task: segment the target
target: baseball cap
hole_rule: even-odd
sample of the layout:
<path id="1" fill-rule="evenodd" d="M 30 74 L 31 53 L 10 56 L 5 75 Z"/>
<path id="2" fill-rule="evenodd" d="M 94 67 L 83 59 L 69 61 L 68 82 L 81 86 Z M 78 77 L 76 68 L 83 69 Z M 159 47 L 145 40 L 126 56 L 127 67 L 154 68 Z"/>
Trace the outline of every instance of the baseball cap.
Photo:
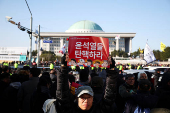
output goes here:
<path id="1" fill-rule="evenodd" d="M 83 94 L 88 94 L 92 96 L 93 96 L 93 91 L 91 87 L 89 86 L 83 86 L 79 87 L 76 91 L 77 98 L 78 97 L 79 97 Z"/>

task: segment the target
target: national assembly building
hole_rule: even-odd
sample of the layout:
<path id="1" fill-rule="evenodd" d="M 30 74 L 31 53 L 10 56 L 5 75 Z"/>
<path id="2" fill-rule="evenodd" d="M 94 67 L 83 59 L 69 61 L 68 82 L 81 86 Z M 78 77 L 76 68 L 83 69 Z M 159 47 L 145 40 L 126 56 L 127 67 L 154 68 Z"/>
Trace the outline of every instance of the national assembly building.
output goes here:
<path id="1" fill-rule="evenodd" d="M 61 55 L 61 53 L 59 53 L 60 49 L 63 47 L 64 43 L 67 51 L 68 49 L 68 41 L 69 37 L 74 36 L 93 36 L 107 38 L 109 39 L 109 52 L 111 52 L 115 50 L 122 50 L 128 53 L 130 52 L 131 54 L 132 50 L 132 39 L 135 37 L 136 33 L 114 33 L 110 32 L 108 33 L 103 31 L 103 29 L 97 24 L 91 21 L 85 20 L 81 21 L 79 21 L 73 24 L 69 29 L 64 32 L 40 32 L 40 48 L 45 51 L 49 51 L 53 52 L 57 55 Z M 34 34 L 35 39 L 37 42 L 38 37 L 39 36 Z M 35 50 L 37 50 L 37 43 L 35 43 Z"/>

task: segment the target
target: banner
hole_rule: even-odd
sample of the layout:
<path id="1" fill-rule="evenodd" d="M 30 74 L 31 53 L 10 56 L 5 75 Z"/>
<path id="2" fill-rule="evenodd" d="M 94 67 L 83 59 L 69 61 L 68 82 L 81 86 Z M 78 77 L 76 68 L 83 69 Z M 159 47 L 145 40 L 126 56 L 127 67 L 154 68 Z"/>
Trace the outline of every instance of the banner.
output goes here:
<path id="1" fill-rule="evenodd" d="M 160 47 L 160 48 L 164 53 L 164 49 L 166 48 L 166 45 L 161 42 Z"/>
<path id="2" fill-rule="evenodd" d="M 19 61 L 26 61 L 26 55 L 20 55 Z"/>
<path id="3" fill-rule="evenodd" d="M 98 62 L 101 67 L 102 62 L 103 64 L 105 60 L 106 62 L 109 55 L 109 40 L 106 38 L 90 36 L 75 36 L 73 37 L 69 37 L 69 47 L 68 45 L 69 60 L 68 64 L 69 66 L 74 65 L 80 65 L 89 66 L 88 61 L 91 62 L 91 65 L 95 66 L 95 62 Z"/>
<path id="4" fill-rule="evenodd" d="M 26 61 L 26 55 L 18 55 L 20 56 L 16 55 L 0 55 L 0 60 L 9 61 Z"/>
<path id="5" fill-rule="evenodd" d="M 72 81 L 71 88 L 71 92 L 74 96 L 75 94 L 75 93 L 78 88 L 78 87 L 83 86 L 77 83 L 73 82 Z"/>
<path id="6" fill-rule="evenodd" d="M 149 63 L 155 61 L 156 59 L 153 53 L 153 52 L 147 43 L 146 44 L 144 51 L 144 58 L 148 64 Z"/>
<path id="7" fill-rule="evenodd" d="M 61 49 L 60 49 L 59 53 L 60 53 L 64 54 L 65 52 L 65 43 Z"/>
<path id="8" fill-rule="evenodd" d="M 13 54 L 18 55 L 27 55 L 27 47 L 0 47 L 0 54 L 10 54 L 15 55 Z"/>

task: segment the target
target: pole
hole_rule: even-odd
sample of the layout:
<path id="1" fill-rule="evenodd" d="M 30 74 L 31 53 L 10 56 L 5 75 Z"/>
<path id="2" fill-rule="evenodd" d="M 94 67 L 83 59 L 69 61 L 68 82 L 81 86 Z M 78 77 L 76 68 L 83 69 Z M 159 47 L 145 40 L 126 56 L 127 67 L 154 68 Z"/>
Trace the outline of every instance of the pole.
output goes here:
<path id="1" fill-rule="evenodd" d="M 31 66 L 32 53 L 32 33 L 28 36 L 30 36 L 30 46 L 29 59 L 29 65 Z M 32 32 L 32 17 L 31 15 L 30 28 L 30 32 Z"/>
<path id="2" fill-rule="evenodd" d="M 31 66 L 32 52 L 32 14 L 28 4 L 26 0 L 25 1 L 26 3 L 28 8 L 31 15 L 31 20 L 30 25 L 31 23 L 30 28 L 31 35 L 30 33 L 29 37 L 30 35 L 30 46 L 29 59 L 29 65 Z"/>
<path id="3" fill-rule="evenodd" d="M 38 45 L 37 58 L 37 67 L 39 67 L 39 61 L 40 61 L 39 57 L 40 45 L 40 26 L 39 24 L 38 35 Z"/>

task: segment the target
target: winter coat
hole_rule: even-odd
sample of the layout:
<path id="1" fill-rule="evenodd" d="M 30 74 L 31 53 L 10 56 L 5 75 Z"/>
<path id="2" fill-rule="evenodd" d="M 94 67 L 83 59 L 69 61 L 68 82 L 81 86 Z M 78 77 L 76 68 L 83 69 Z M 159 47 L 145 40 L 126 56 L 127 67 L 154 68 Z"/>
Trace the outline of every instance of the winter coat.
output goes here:
<path id="1" fill-rule="evenodd" d="M 125 83 L 119 87 L 119 94 L 120 94 L 122 98 L 126 99 L 132 96 L 134 92 L 135 94 L 136 92 L 136 87 L 135 86 L 131 86 Z"/>
<path id="2" fill-rule="evenodd" d="M 17 106 L 17 97 L 18 91 L 21 85 L 21 83 L 19 82 L 14 82 L 10 83 L 10 84 L 6 89 L 3 94 L 1 103 L 3 103 L 2 107 L 1 105 L 2 109 L 1 110 L 6 112 L 7 113 L 13 113 L 11 112 L 15 113 L 19 113 L 19 110 Z"/>
<path id="3" fill-rule="evenodd" d="M 159 86 L 156 90 L 155 95 L 159 97 L 157 107 L 160 108 L 165 108 L 170 109 L 170 103 L 169 105 L 170 99 L 170 85 L 168 85 L 168 82 L 170 82 L 170 73 L 165 73 L 163 76 L 162 81 L 161 79 L 161 84 L 162 84 L 160 88 Z"/>
<path id="4" fill-rule="evenodd" d="M 108 71 L 108 73 L 109 77 L 107 77 L 106 82 L 106 87 L 104 96 L 98 104 L 93 105 L 90 109 L 91 110 L 85 111 L 81 110 L 78 106 L 77 103 L 74 103 L 73 100 L 70 100 L 70 96 L 68 84 L 68 79 L 67 72 L 65 68 L 64 68 L 60 70 L 62 71 L 58 71 L 57 82 L 57 89 L 56 93 L 57 103 L 56 105 L 57 113 L 85 113 L 83 112 L 90 113 L 109 113 L 111 111 L 112 105 L 113 105 L 116 93 L 116 88 L 117 74 L 119 73 L 114 70 L 112 70 Z"/>
<path id="5" fill-rule="evenodd" d="M 155 107 L 156 107 L 157 101 L 158 101 L 158 97 L 150 94 L 150 92 L 147 92 L 137 91 L 137 94 L 133 95 L 130 100 L 128 100 L 125 106 L 125 112 L 123 113 L 134 113 L 134 112 L 137 107 L 138 106 L 143 108 L 147 108 L 151 109 Z"/>
<path id="6" fill-rule="evenodd" d="M 44 86 L 41 86 L 41 92 L 39 92 L 36 90 L 31 97 L 30 107 L 31 111 L 31 113 L 44 113 L 42 108 L 44 103 L 47 99 L 51 99 L 51 97 L 50 92 L 48 88 Z"/>
<path id="7" fill-rule="evenodd" d="M 30 113 L 30 100 L 31 96 L 36 89 L 37 85 L 39 81 L 39 78 L 37 77 L 32 77 L 27 81 L 23 82 L 19 90 L 17 97 L 18 108 L 22 110 L 23 113 Z"/>

